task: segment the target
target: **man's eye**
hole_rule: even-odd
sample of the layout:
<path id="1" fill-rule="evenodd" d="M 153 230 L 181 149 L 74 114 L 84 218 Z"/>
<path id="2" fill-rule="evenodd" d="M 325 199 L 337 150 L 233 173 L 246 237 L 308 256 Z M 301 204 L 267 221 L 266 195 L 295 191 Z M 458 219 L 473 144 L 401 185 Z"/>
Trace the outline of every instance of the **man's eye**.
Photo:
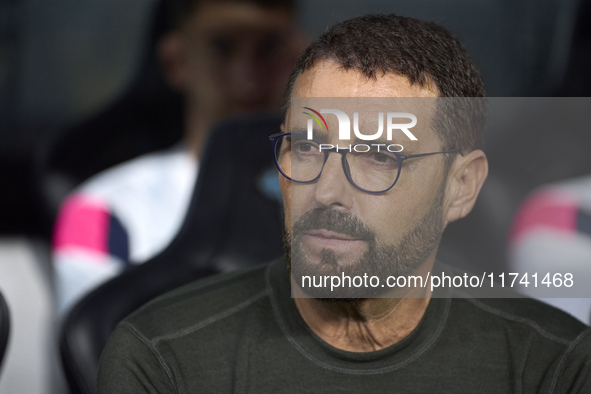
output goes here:
<path id="1" fill-rule="evenodd" d="M 296 149 L 301 152 L 309 152 L 313 149 L 313 145 L 309 143 L 299 143 L 296 145 Z"/>
<path id="2" fill-rule="evenodd" d="M 361 158 L 363 158 L 363 160 L 376 162 L 381 163 L 392 163 L 397 161 L 396 156 L 390 153 L 384 152 L 380 152 L 373 150 L 368 152 L 358 153 L 356 154 Z"/>
<path id="3" fill-rule="evenodd" d="M 370 165 L 373 167 L 388 168 L 393 167 L 397 165 L 397 160 L 396 156 L 390 153 L 374 152 L 369 152 L 360 156 L 359 159 L 363 164 Z"/>
<path id="4" fill-rule="evenodd" d="M 382 163 L 387 163 L 395 160 L 390 156 L 383 153 L 373 153 L 372 158 L 376 161 Z"/>

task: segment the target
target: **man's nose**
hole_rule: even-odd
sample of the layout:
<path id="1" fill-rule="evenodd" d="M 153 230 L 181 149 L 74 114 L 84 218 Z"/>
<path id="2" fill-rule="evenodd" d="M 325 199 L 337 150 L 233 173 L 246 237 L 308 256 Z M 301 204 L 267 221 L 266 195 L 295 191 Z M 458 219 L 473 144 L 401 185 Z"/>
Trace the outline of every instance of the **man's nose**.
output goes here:
<path id="1" fill-rule="evenodd" d="M 352 187 L 345 174 L 342 166 L 340 154 L 331 153 L 325 163 L 320 177 L 315 184 L 315 190 L 314 194 L 316 203 L 319 207 L 341 207 L 344 209 L 350 209 L 352 204 Z"/>

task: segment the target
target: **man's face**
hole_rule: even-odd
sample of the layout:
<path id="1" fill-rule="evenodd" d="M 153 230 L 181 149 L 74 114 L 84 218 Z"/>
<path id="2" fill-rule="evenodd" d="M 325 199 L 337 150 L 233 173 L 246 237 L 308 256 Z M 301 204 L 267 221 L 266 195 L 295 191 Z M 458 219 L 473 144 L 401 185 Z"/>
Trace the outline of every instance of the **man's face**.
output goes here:
<path id="1" fill-rule="evenodd" d="M 231 115 L 248 111 L 275 108 L 279 108 L 285 84 L 301 48 L 301 40 L 294 28 L 293 14 L 283 8 L 265 8 L 248 2 L 216 1 L 202 1 L 184 23 L 180 35 L 184 69 L 179 85 L 184 92 L 190 105 L 214 120 Z"/>
<path id="2" fill-rule="evenodd" d="M 370 194 L 357 189 L 347 180 L 341 164 L 341 155 L 331 152 L 318 180 L 308 184 L 294 183 L 280 175 L 280 183 L 284 204 L 288 254 L 291 250 L 291 269 L 297 284 L 302 275 L 351 275 L 376 274 L 380 276 L 408 274 L 426 262 L 434 260 L 437 247 L 444 225 L 444 208 L 446 176 L 443 155 L 429 156 L 404 162 L 400 177 L 393 188 L 384 193 Z M 381 75 L 375 80 L 369 79 L 354 71 L 342 71 L 336 63 L 324 61 L 299 76 L 292 92 L 295 97 L 435 97 L 436 93 L 417 86 L 411 86 L 406 78 L 392 74 Z M 412 129 L 419 141 L 405 145 L 405 155 L 440 151 L 443 145 L 429 125 Z M 336 146 L 338 142 L 338 126 L 328 123 L 330 143 Z M 361 289 L 361 293 L 352 290 L 340 294 L 347 298 L 362 298 L 367 289 Z M 431 113 L 425 109 L 419 117 L 423 125 L 430 124 Z M 286 131 L 297 121 L 290 113 L 287 118 Z M 334 293 L 312 293 L 305 291 L 313 297 L 332 297 Z"/>

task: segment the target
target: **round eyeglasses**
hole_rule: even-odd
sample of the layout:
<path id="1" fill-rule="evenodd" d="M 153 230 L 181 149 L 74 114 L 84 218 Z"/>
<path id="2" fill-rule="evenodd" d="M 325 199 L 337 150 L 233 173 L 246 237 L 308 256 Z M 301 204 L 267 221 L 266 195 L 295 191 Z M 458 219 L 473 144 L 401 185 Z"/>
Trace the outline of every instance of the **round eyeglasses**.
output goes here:
<path id="1" fill-rule="evenodd" d="M 282 175 L 292 181 L 300 183 L 312 183 L 319 179 L 330 153 L 336 153 L 341 154 L 341 161 L 344 172 L 349 182 L 361 191 L 374 194 L 383 193 L 391 189 L 396 183 L 400 176 L 402 165 L 405 160 L 437 154 L 454 153 L 461 153 L 454 149 L 444 151 L 410 155 L 405 155 L 391 150 L 383 144 L 359 144 L 350 146 L 346 148 L 324 144 L 314 139 L 307 139 L 307 134 L 293 133 L 281 133 L 268 137 L 273 145 L 274 158 L 276 166 Z"/>

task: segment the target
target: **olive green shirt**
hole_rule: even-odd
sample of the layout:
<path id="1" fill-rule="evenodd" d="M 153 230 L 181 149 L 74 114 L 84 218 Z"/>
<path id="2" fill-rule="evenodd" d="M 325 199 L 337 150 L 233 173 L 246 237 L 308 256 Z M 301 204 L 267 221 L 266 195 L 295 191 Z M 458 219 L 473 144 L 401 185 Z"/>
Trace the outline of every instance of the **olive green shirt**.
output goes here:
<path id="1" fill-rule="evenodd" d="M 169 293 L 147 304 L 120 323 L 110 340 L 102 356 L 98 383 L 99 393 L 275 393 L 591 393 L 591 332 L 589 328 L 563 312 L 531 299 L 433 298 L 417 328 L 402 341 L 382 350 L 365 353 L 348 352 L 332 347 L 314 334 L 302 319 L 290 295 L 290 286 L 285 261 L 279 260 L 270 265 L 201 280 Z"/>

